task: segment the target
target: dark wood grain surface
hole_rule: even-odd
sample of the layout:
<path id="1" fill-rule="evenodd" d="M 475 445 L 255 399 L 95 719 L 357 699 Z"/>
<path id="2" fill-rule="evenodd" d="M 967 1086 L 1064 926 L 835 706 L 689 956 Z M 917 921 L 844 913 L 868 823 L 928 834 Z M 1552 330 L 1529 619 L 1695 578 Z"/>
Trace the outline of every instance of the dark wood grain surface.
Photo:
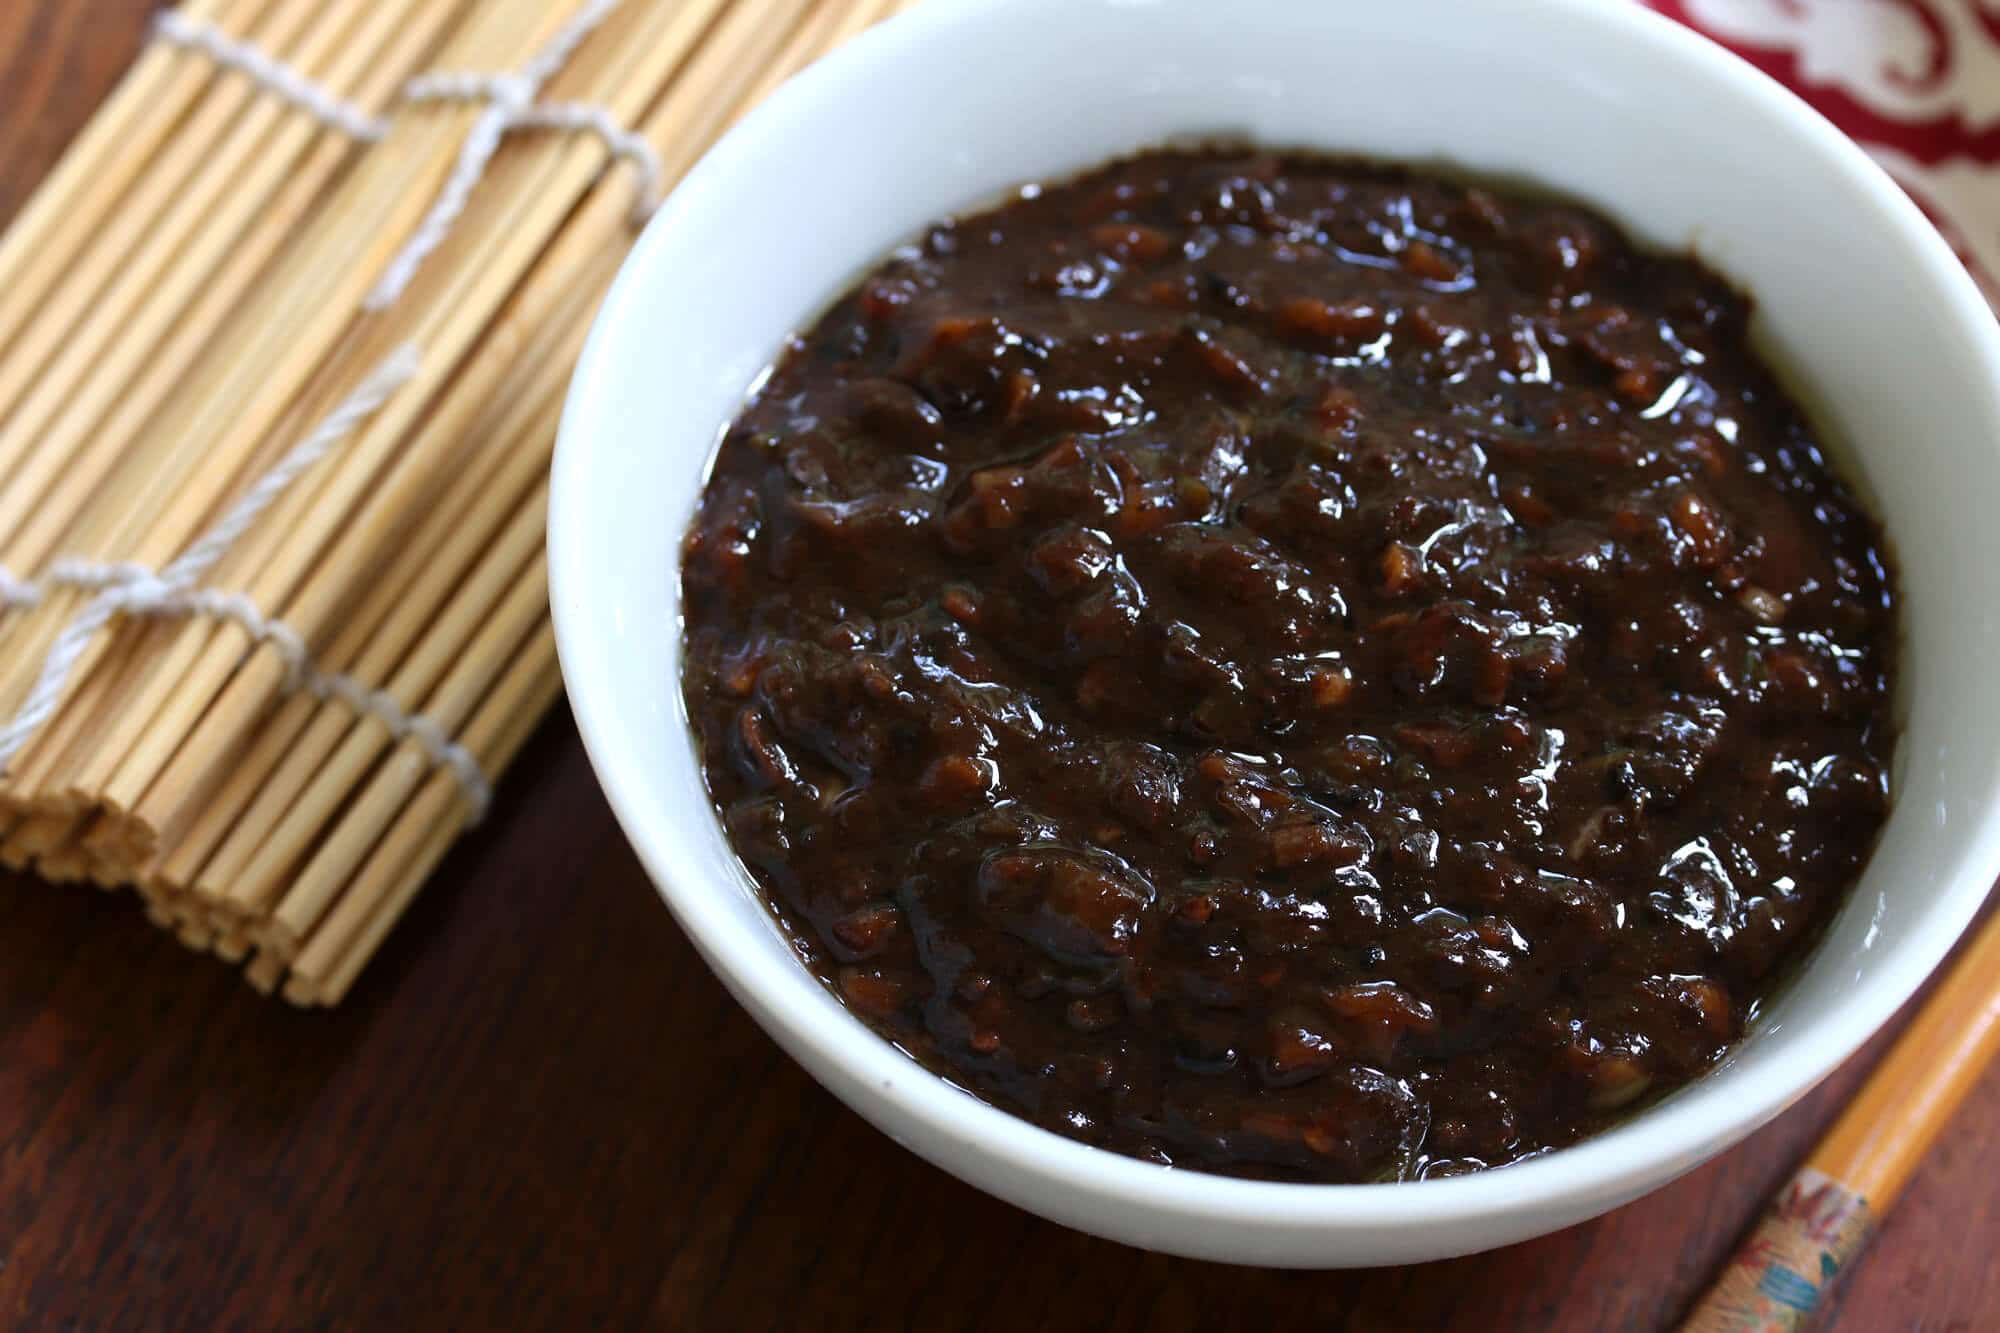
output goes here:
<path id="1" fill-rule="evenodd" d="M 811 1083 L 735 1007 L 676 930 L 613 824 L 566 718 L 555 719 L 524 755 L 489 825 L 459 848 L 344 1009 L 310 1015 L 255 997 L 231 971 L 154 931 L 124 897 L 0 878 L 0 1329 L 1163 1329 L 1659 1329 L 1669 1325 L 1864 1072 L 1873 1048 L 1782 1119 L 1718 1162 L 1602 1220 L 1508 1250 L 1420 1268 L 1319 1274 L 1234 1269 L 1157 1257 L 1069 1232 L 982 1196 L 900 1150 Z M 1848 1331 L 2000 1328 L 2000 1077 L 1986 1079 L 1820 1327 Z M 150 0 L 0 0 L 0 215 L 10 214 L 132 57 Z"/>

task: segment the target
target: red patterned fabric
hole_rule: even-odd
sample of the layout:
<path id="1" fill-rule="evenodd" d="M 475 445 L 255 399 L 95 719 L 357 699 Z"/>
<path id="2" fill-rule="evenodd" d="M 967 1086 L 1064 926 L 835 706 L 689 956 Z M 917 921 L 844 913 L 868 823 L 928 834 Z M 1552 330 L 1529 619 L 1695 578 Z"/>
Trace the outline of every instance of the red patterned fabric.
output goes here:
<path id="1" fill-rule="evenodd" d="M 2000 0 L 1643 0 L 1728 47 L 1789 86 L 1855 139 L 1909 191 L 1966 262 L 1996 308 L 2000 310 Z"/>

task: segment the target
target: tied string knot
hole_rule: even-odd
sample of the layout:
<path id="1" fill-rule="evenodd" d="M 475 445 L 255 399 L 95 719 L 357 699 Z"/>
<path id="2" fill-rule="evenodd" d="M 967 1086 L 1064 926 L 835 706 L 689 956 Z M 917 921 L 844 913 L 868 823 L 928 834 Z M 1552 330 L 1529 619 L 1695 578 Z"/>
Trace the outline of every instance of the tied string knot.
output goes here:
<path id="1" fill-rule="evenodd" d="M 405 103 L 465 102 L 485 104 L 461 143 L 457 158 L 431 206 L 400 250 L 390 260 L 364 302 L 364 308 L 377 312 L 392 306 L 407 289 L 425 259 L 441 245 L 464 210 L 508 132 L 541 129 L 594 134 L 603 143 L 612 161 L 629 161 L 640 176 L 632 215 L 635 225 L 644 222 L 657 207 L 663 188 L 664 169 L 656 149 L 647 138 L 621 125 L 607 107 L 579 102 L 539 102 L 542 87 L 559 71 L 580 44 L 615 9 L 618 0 L 592 0 L 558 30 L 519 70 L 502 72 L 435 71 L 411 79 L 402 92 Z"/>
<path id="2" fill-rule="evenodd" d="M 247 593 L 196 586 L 186 571 L 157 573 L 135 562 L 95 562 L 66 557 L 51 564 L 48 583 L 97 592 L 115 614 L 154 616 L 195 615 L 235 622 L 256 642 L 271 644 L 286 666 L 285 688 L 290 692 L 308 684 L 312 671 L 309 649 L 299 631 L 282 621 L 266 616 Z"/>
<path id="3" fill-rule="evenodd" d="M 585 38 L 615 10 L 619 0 L 589 0 L 517 70 L 491 73 L 436 71 L 410 79 L 400 93 L 404 103 L 468 102 L 485 104 L 461 144 L 456 161 L 429 210 L 386 267 L 363 303 L 368 311 L 382 311 L 395 304 L 426 258 L 444 242 L 507 134 L 521 129 L 594 134 L 614 161 L 630 162 L 638 176 L 632 215 L 634 225 L 643 224 L 656 209 L 664 191 L 664 165 L 650 140 L 620 124 L 609 107 L 581 102 L 538 102 L 542 87 L 561 70 Z M 220 67 L 234 71 L 326 127 L 362 143 L 378 143 L 389 133 L 389 124 L 248 41 L 230 36 L 212 24 L 169 9 L 156 16 L 153 31 L 162 42 L 203 53 Z M 0 605 L 9 602 L 6 584 L 0 581 Z"/>
<path id="4" fill-rule="evenodd" d="M 287 688 L 303 688 L 381 722 L 397 741 L 412 740 L 459 779 L 476 823 L 490 803 L 490 785 L 476 759 L 434 719 L 405 709 L 390 693 L 315 666 L 305 640 L 294 628 L 263 613 L 248 593 L 204 587 L 201 581 L 276 498 L 418 373 L 419 352 L 405 344 L 361 383 L 314 432 L 288 452 L 178 558 L 158 572 L 131 561 L 58 560 L 46 582 L 95 594 L 59 630 L 15 716 L 0 728 L 0 773 L 54 712 L 95 635 L 119 615 L 199 615 L 236 623 L 256 642 L 274 648 L 287 669 Z M 522 128 L 595 134 L 613 159 L 631 162 L 640 176 L 633 220 L 641 223 L 657 207 L 665 173 L 651 142 L 620 124 L 608 108 L 583 102 L 539 103 L 542 88 L 616 7 L 620 0 L 587 0 L 518 70 L 489 73 L 437 71 L 411 79 L 401 92 L 404 102 L 476 102 L 482 104 L 430 209 L 386 267 L 363 304 L 368 311 L 386 310 L 400 298 L 427 257 L 444 242 L 508 133 Z M 169 9 L 156 17 L 154 31 L 160 41 L 199 52 L 328 127 L 366 144 L 384 139 L 389 126 L 272 54 L 202 21 Z M 0 566 L 0 609 L 25 609 L 43 602 L 46 589 Z"/>
<path id="5" fill-rule="evenodd" d="M 407 344 L 397 349 L 235 502 L 177 558 L 158 571 L 138 562 L 63 558 L 52 563 L 46 582 L 95 594 L 59 630 L 23 703 L 0 731 L 0 771 L 53 714 L 93 638 L 117 616 L 202 616 L 236 623 L 257 643 L 270 645 L 286 668 L 286 687 L 341 700 L 357 714 L 376 717 L 396 740 L 415 740 L 434 763 L 452 770 L 464 791 L 475 823 L 491 803 L 490 784 L 475 756 L 451 738 L 435 720 L 405 709 L 392 695 L 342 674 L 321 671 L 313 662 L 306 640 L 295 628 L 264 613 L 248 593 L 201 586 L 201 581 L 280 494 L 363 424 L 421 369 L 418 349 Z M 12 584 L 0 583 L 0 600 L 12 595 L 13 605 L 30 606 L 43 601 L 43 589 L 0 570 Z"/>

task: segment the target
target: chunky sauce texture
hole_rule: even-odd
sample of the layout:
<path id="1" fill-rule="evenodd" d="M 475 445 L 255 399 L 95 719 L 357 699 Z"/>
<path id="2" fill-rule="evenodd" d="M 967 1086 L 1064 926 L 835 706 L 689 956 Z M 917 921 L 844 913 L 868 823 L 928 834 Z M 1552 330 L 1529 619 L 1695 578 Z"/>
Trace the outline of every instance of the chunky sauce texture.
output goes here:
<path id="1" fill-rule="evenodd" d="M 1693 259 L 1643 254 L 1595 214 L 1344 160 L 1215 152 L 1157 152 L 937 228 L 884 264 L 792 344 L 723 443 L 685 552 L 686 702 L 726 831 L 805 955 L 867 1022 L 928 1066 L 1014 1113 L 1085 1142 L 1197 1169 L 1319 1182 L 1422 1178 L 1506 1163 L 1556 1147 L 1711 1066 L 1859 873 L 1885 816 L 1893 607 L 1879 530 L 1829 470 L 1812 430 L 1746 345 L 1747 302 Z"/>

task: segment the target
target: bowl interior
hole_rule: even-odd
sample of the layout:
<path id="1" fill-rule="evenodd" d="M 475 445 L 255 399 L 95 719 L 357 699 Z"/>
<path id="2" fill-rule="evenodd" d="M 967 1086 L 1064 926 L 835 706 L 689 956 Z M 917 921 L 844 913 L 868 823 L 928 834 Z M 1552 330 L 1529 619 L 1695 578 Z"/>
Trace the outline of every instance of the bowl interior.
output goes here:
<path id="1" fill-rule="evenodd" d="M 1985 684 L 2000 636 L 1987 586 L 2000 554 L 2000 336 L 1969 282 L 1907 201 L 1830 127 L 1746 65 L 1636 7 L 1581 0 L 1409 0 L 1394 6 L 1279 0 L 934 0 L 795 79 L 709 155 L 660 212 L 607 301 L 574 386 L 556 464 L 550 545 L 555 613 L 572 702 L 613 805 L 682 923 L 740 999 L 826 1083 L 901 1139 L 980 1185 L 1078 1226 L 1167 1249 L 1257 1262 L 1358 1263 L 1432 1257 L 1512 1240 L 1601 1211 L 1689 1167 L 1774 1114 L 1854 1048 L 1918 983 L 1977 907 L 1997 867 L 1993 817 L 2000 721 Z M 1872 867 L 1804 971 L 1717 1073 L 1590 1143 L 1487 1176 L 1395 1187 L 1280 1186 L 1163 1171 L 1068 1143 L 976 1103 L 909 1064 L 855 1021 L 798 966 L 724 842 L 701 783 L 679 701 L 678 550 L 713 445 L 783 338 L 921 225 L 1025 181 L 1057 177 L 1141 147 L 1194 135 L 1456 164 L 1541 182 L 1596 206 L 1651 244 L 1692 248 L 1756 295 L 1761 338 L 1847 448 L 1849 466 L 1880 508 L 1901 559 L 1906 637 L 1896 807 Z"/>

